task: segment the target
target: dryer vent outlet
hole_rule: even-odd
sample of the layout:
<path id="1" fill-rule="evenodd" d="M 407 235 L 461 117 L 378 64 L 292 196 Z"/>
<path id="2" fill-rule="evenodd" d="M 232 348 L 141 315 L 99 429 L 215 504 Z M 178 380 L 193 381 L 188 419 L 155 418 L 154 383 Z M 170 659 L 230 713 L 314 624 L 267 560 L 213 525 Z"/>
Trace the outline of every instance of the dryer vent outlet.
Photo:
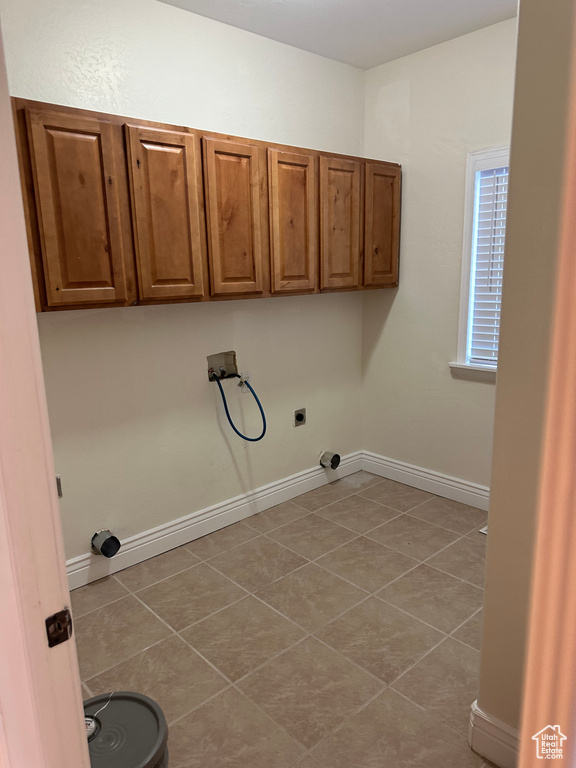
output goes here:
<path id="1" fill-rule="evenodd" d="M 108 530 L 102 530 L 95 533 L 92 538 L 91 543 L 92 552 L 95 554 L 102 555 L 108 558 L 110 558 L 117 554 L 121 546 L 120 540 Z"/>
<path id="2" fill-rule="evenodd" d="M 321 454 L 320 459 L 320 465 L 325 468 L 329 468 L 335 470 L 339 466 L 340 462 L 340 455 L 338 454 L 326 451 Z"/>

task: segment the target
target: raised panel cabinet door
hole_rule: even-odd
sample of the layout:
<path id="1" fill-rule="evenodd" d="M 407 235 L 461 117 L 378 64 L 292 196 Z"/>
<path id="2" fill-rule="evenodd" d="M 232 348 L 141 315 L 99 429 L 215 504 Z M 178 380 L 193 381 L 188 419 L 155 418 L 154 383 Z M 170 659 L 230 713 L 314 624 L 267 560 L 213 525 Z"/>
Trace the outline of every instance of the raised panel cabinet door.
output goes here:
<path id="1" fill-rule="evenodd" d="M 263 270 L 261 172 L 258 147 L 203 137 L 205 186 L 209 262 L 212 295 L 221 295 L 260 293 L 264 291 Z"/>
<path id="2" fill-rule="evenodd" d="M 401 193 L 401 168 L 395 165 L 382 163 L 366 163 L 365 197 L 364 286 L 398 285 L 398 275 Z"/>
<path id="3" fill-rule="evenodd" d="M 317 258 L 318 254 L 317 238 L 316 187 L 315 159 L 313 155 L 298 154 L 268 149 L 270 234 L 272 267 L 272 293 L 283 293 L 311 291 L 316 288 Z"/>
<path id="4" fill-rule="evenodd" d="M 342 288 L 357 288 L 360 282 L 360 267 L 362 258 L 361 245 L 361 166 L 359 162 L 334 157 L 320 156 L 321 263 L 321 289 Z"/>
<path id="5" fill-rule="evenodd" d="M 119 152 L 123 152 L 122 143 L 111 124 L 97 119 L 54 112 L 27 110 L 27 124 L 32 163 L 47 301 L 48 306 L 76 305 L 109 302 L 127 302 L 128 295 L 125 259 L 132 257 L 122 231 L 119 168 Z"/>
<path id="6" fill-rule="evenodd" d="M 202 239 L 203 216 L 199 204 L 199 182 L 195 140 L 194 135 L 126 124 L 131 197 L 132 201 L 137 271 L 141 299 L 195 298 L 204 296 L 204 285 Z"/>

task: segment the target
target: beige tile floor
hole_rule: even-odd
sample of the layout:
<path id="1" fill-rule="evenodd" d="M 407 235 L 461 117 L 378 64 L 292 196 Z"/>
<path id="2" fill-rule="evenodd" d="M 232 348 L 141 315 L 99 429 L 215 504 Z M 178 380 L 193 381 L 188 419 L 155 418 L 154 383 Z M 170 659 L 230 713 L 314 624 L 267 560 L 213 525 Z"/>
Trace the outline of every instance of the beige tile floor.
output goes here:
<path id="1" fill-rule="evenodd" d="M 84 697 L 114 690 L 136 690 L 157 700 L 169 722 L 170 768 L 434 768 L 441 766 L 480 768 L 490 765 L 469 750 L 466 739 L 470 706 L 477 692 L 485 538 L 477 530 L 486 523 L 486 513 L 361 471 L 234 525 L 71 593 Z"/>

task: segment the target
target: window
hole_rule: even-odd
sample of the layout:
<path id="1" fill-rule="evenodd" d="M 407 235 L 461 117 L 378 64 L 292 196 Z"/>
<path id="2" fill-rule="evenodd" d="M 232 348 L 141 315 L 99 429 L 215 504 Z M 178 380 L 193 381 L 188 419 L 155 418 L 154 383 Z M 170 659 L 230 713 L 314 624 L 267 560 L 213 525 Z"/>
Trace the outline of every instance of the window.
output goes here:
<path id="1" fill-rule="evenodd" d="M 457 361 L 449 364 L 455 371 L 471 377 L 495 380 L 498 351 L 503 265 L 505 241 L 509 163 L 509 150 L 505 148 L 470 153 L 467 164 L 463 259 L 458 354 Z"/>

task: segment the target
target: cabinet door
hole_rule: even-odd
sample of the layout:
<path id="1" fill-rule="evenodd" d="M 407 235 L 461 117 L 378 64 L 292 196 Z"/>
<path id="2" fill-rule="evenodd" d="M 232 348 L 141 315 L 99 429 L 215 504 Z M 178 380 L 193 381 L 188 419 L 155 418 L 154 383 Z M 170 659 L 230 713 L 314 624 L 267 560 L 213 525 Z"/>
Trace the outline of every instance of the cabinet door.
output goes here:
<path id="1" fill-rule="evenodd" d="M 41 247 L 37 224 L 37 218 L 33 178 L 29 148 L 26 114 L 23 109 L 17 109 L 12 98 L 17 148 L 25 219 L 33 285 L 36 312 L 42 312 L 45 294 Z"/>
<path id="2" fill-rule="evenodd" d="M 260 156 L 258 147 L 233 142 L 223 141 L 203 137 L 205 189 L 211 293 L 217 296 L 261 293 L 264 289 L 263 266 L 263 224 Z"/>
<path id="3" fill-rule="evenodd" d="M 321 289 L 359 287 L 360 278 L 361 248 L 361 163 L 344 159 L 321 156 L 320 161 L 321 250 Z"/>
<path id="4" fill-rule="evenodd" d="M 58 113 L 28 110 L 27 123 L 32 162 L 47 300 L 48 306 L 76 305 L 107 302 L 126 303 L 129 299 L 126 271 L 126 259 L 132 259 L 131 248 L 122 231 L 119 166 L 123 155 L 122 136 L 111 124 L 97 119 Z"/>
<path id="5" fill-rule="evenodd" d="M 365 244 L 364 286 L 398 285 L 399 238 L 400 236 L 401 170 L 398 166 L 382 163 L 366 163 L 365 200 Z"/>
<path id="6" fill-rule="evenodd" d="M 196 298 L 204 295 L 204 280 L 202 240 L 203 218 L 199 203 L 199 168 L 194 135 L 130 125 L 126 125 L 126 130 L 137 266 L 140 295 L 142 299 Z"/>
<path id="7" fill-rule="evenodd" d="M 289 153 L 268 148 L 270 234 L 272 269 L 272 293 L 284 293 L 310 291 L 316 289 L 317 248 L 316 181 L 314 156 Z"/>

